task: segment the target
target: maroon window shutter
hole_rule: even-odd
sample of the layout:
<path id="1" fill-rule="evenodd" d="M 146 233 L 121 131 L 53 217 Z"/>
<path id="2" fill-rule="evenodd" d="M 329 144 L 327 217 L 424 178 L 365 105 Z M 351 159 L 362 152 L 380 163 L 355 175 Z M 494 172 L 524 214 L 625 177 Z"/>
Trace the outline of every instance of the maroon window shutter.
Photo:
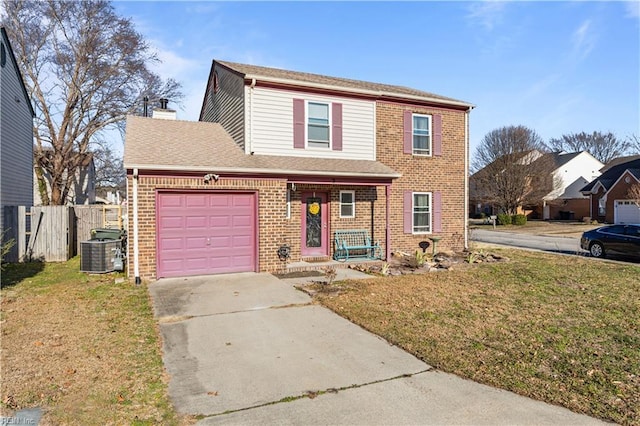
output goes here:
<path id="1" fill-rule="evenodd" d="M 413 154 L 413 124 L 412 115 L 411 111 L 404 111 L 403 120 L 403 148 L 404 154 Z"/>
<path id="2" fill-rule="evenodd" d="M 293 122 L 294 126 L 293 133 L 293 142 L 294 148 L 303 149 L 305 148 L 305 105 L 303 99 L 293 99 Z"/>
<path id="3" fill-rule="evenodd" d="M 435 114 L 433 117 L 433 156 L 442 156 L 442 116 L 439 114 Z"/>
<path id="4" fill-rule="evenodd" d="M 404 233 L 409 234 L 413 232 L 412 222 L 413 210 L 413 193 L 410 191 L 405 191 L 404 194 L 403 210 L 404 222 Z"/>
<path id="5" fill-rule="evenodd" d="M 436 190 L 433 194 L 433 232 L 442 232 L 442 218 L 441 197 L 441 192 Z"/>
<path id="6" fill-rule="evenodd" d="M 342 151 L 342 132 L 343 128 L 342 123 L 342 103 L 332 103 L 332 149 L 338 151 Z"/>

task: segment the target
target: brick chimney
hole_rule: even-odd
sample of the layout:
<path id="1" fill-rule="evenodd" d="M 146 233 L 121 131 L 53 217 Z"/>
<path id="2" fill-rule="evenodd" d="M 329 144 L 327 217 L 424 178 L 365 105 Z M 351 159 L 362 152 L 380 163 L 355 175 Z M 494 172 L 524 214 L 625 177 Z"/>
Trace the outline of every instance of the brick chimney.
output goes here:
<path id="1" fill-rule="evenodd" d="M 164 98 L 159 99 L 160 104 L 160 108 L 153 109 L 153 119 L 157 119 L 176 120 L 177 116 L 176 111 L 171 109 L 167 108 L 168 103 L 168 99 Z"/>

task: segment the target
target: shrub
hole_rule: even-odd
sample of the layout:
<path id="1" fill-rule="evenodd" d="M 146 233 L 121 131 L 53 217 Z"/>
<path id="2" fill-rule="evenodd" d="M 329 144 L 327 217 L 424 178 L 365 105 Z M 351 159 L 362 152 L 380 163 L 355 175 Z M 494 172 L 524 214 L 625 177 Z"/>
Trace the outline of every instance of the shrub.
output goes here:
<path id="1" fill-rule="evenodd" d="M 527 222 L 527 218 L 525 215 L 521 214 L 517 214 L 512 216 L 512 223 L 515 225 L 522 226 L 526 224 Z"/>
<path id="2" fill-rule="evenodd" d="M 510 225 L 512 222 L 512 216 L 508 214 L 502 213 L 504 214 L 498 214 L 497 217 L 497 224 L 502 225 Z"/>

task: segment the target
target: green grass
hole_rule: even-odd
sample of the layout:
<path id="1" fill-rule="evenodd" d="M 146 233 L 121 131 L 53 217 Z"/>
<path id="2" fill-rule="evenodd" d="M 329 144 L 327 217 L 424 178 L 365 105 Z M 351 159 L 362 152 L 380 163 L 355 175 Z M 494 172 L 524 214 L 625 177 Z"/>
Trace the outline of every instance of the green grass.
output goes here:
<path id="1" fill-rule="evenodd" d="M 90 275 L 79 271 L 79 258 L 62 263 L 16 264 L 6 266 L 2 274 L 2 356 L 3 376 L 1 393 L 3 414 L 19 408 L 40 407 L 45 410 L 45 420 L 52 424 L 183 424 L 189 422 L 175 413 L 168 399 L 158 334 L 146 286 L 136 286 L 126 282 L 115 284 L 115 278 L 124 278 L 121 274 Z"/>
<path id="2" fill-rule="evenodd" d="M 319 293 L 317 297 L 322 303 L 354 322 L 400 346 L 437 368 L 480 382 L 513 391 L 526 396 L 556 404 L 605 420 L 625 424 L 640 424 L 640 270 L 638 266 L 599 262 L 580 258 L 512 250 L 500 252 L 512 259 L 507 263 L 484 264 L 448 272 L 339 283 L 343 290 L 336 295 Z"/>

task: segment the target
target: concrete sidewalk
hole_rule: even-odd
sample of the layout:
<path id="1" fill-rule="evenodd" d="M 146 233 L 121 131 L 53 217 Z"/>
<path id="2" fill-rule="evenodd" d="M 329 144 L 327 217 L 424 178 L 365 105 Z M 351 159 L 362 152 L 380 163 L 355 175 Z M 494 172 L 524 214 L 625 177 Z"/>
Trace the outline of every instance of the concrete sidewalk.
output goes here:
<path id="1" fill-rule="evenodd" d="M 437 371 L 418 359 L 324 308 L 313 304 L 307 295 L 293 288 L 292 282 L 281 281 L 269 274 L 244 273 L 227 275 L 160 280 L 149 287 L 163 340 L 163 359 L 170 378 L 169 393 L 178 413 L 205 416 L 198 424 L 537 424 L 601 424 L 597 420 L 504 391 L 488 387 Z"/>

